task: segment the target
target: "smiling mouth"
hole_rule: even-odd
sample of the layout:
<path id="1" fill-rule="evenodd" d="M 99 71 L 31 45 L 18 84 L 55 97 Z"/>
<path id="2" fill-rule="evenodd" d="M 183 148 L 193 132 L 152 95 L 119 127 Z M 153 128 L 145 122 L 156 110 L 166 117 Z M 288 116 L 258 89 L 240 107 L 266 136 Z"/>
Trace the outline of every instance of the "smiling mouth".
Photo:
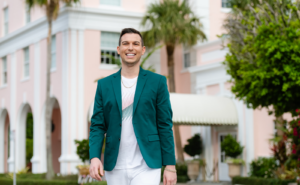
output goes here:
<path id="1" fill-rule="evenodd" d="M 135 56 L 137 54 L 126 54 L 126 56 Z"/>

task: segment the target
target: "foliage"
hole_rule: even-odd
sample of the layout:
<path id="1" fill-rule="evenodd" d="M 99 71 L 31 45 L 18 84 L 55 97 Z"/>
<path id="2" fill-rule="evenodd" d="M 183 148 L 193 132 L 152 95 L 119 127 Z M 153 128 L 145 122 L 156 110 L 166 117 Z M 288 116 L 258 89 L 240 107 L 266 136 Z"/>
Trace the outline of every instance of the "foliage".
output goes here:
<path id="1" fill-rule="evenodd" d="M 176 166 L 177 178 L 177 182 L 180 182 L 185 183 L 190 180 L 188 176 L 187 175 L 187 165 L 184 163 L 180 164 L 182 163 L 176 163 L 176 164 L 175 168 Z M 162 167 L 161 172 L 161 181 L 163 181 L 163 176 L 165 167 Z"/>
<path id="2" fill-rule="evenodd" d="M 300 113 L 300 109 L 297 109 L 296 112 L 299 116 L 298 116 L 291 121 L 289 123 L 289 128 L 287 134 L 287 136 L 290 140 L 291 144 L 289 145 L 290 147 L 291 154 L 291 158 L 297 161 L 297 163 L 295 167 L 299 169 L 300 167 Z"/>
<path id="3" fill-rule="evenodd" d="M 221 144 L 221 150 L 225 152 L 226 156 L 233 158 L 236 158 L 243 152 L 243 148 L 245 148 L 241 146 L 239 142 L 237 142 L 235 138 L 231 135 L 227 135 L 224 139 Z"/>
<path id="4" fill-rule="evenodd" d="M 26 4 L 28 5 L 30 9 L 34 7 L 34 6 L 38 6 L 42 8 L 46 8 L 46 12 L 48 20 L 50 19 L 55 21 L 58 16 L 60 7 L 62 4 L 63 2 L 66 6 L 70 6 L 74 3 L 78 3 L 81 1 L 79 0 L 26 0 Z"/>
<path id="5" fill-rule="evenodd" d="M 255 160 L 253 160 L 250 164 L 250 174 L 249 172 L 250 177 L 254 177 L 269 178 L 274 178 L 274 170 L 278 168 L 279 167 L 277 163 L 276 162 L 275 158 L 268 158 L 262 157 Z"/>
<path id="6" fill-rule="evenodd" d="M 26 167 L 22 169 L 17 172 L 16 175 L 20 175 L 25 174 L 27 175 L 29 171 L 29 167 Z M 7 177 L 11 179 L 13 179 L 13 175 L 15 175 L 11 172 L 7 174 Z"/>
<path id="7" fill-rule="evenodd" d="M 105 181 L 99 181 L 97 182 L 87 183 L 85 184 L 92 185 L 107 185 L 107 182 Z"/>
<path id="8" fill-rule="evenodd" d="M 47 47 L 47 58 L 46 67 L 47 65 L 46 72 L 46 106 L 45 111 L 46 113 L 44 119 L 46 123 L 45 131 L 46 135 L 45 134 L 46 140 L 46 150 L 47 170 L 47 174 L 46 176 L 48 180 L 52 179 L 54 177 L 54 173 L 52 161 L 52 157 L 51 136 L 52 125 L 51 122 L 50 99 L 50 87 L 51 81 L 50 76 L 50 72 L 52 57 L 51 53 L 52 47 L 51 48 L 52 38 L 52 24 L 54 20 L 58 17 L 59 11 L 61 5 L 71 6 L 73 3 L 77 3 L 81 1 L 79 0 L 25 0 L 26 4 L 29 8 L 29 12 L 34 6 L 38 6 L 41 8 L 45 10 L 45 15 L 47 19 L 48 26 Z"/>
<path id="9" fill-rule="evenodd" d="M 30 163 L 30 160 L 33 156 L 33 117 L 32 113 L 28 113 L 26 120 L 26 165 Z"/>
<path id="10" fill-rule="evenodd" d="M 295 180 L 286 180 L 274 179 L 270 179 L 254 177 L 233 177 L 232 182 L 232 184 L 236 184 L 251 185 L 289 185 L 287 184 L 297 181 Z"/>
<path id="11" fill-rule="evenodd" d="M 279 168 L 278 167 L 275 171 L 275 174 L 278 179 L 285 180 L 293 180 L 298 178 L 300 174 L 300 170 L 298 169 L 288 169 L 287 167 L 283 166 Z"/>
<path id="12" fill-rule="evenodd" d="M 29 164 L 30 162 L 30 160 L 33 156 L 33 139 L 30 139 L 26 138 L 26 164 Z"/>
<path id="13" fill-rule="evenodd" d="M 236 158 L 232 158 L 234 159 L 229 159 L 225 161 L 228 163 L 237 164 L 241 164 L 245 165 L 245 161 L 242 159 Z"/>
<path id="14" fill-rule="evenodd" d="M 181 2 L 178 0 L 165 0 L 154 3 L 149 6 L 145 16 L 142 19 L 141 25 L 149 30 L 142 33 L 145 41 L 145 45 L 149 47 L 154 47 L 157 43 L 163 42 L 168 47 L 169 45 L 184 44 L 191 46 L 197 43 L 198 40 L 202 40 L 206 38 L 205 34 L 202 30 L 202 25 L 200 22 L 200 18 L 195 15 L 188 4 L 185 0 Z"/>
<path id="15" fill-rule="evenodd" d="M 194 136 L 187 140 L 188 144 L 184 146 L 184 151 L 189 155 L 193 157 L 195 157 L 197 155 L 201 155 L 201 154 L 203 150 L 203 146 L 202 139 L 200 135 L 201 134 L 195 134 Z"/>
<path id="16" fill-rule="evenodd" d="M 34 174 L 30 172 L 28 172 L 28 169 L 26 173 L 23 173 L 25 170 L 21 170 L 21 171 L 17 172 L 16 176 L 17 178 L 17 180 L 31 179 L 40 180 L 45 180 L 46 178 L 46 174 L 44 173 L 38 174 Z M 78 175 L 67 175 L 61 176 L 55 175 L 54 178 L 54 180 L 60 180 L 73 181 L 77 181 L 78 179 Z M 0 174 L 0 178 L 4 178 L 13 179 L 13 173 L 10 173 L 6 174 Z"/>
<path id="17" fill-rule="evenodd" d="M 142 33 L 144 40 L 145 45 L 150 48 L 155 46 L 158 44 L 164 44 L 166 49 L 167 56 L 168 76 L 168 86 L 170 92 L 175 92 L 175 73 L 174 52 L 176 45 L 184 44 L 188 47 L 194 45 L 199 41 L 202 41 L 207 38 L 202 30 L 203 27 L 200 21 L 200 18 L 195 15 L 191 8 L 186 0 L 163 0 L 149 5 L 145 15 L 142 19 L 141 25 L 146 31 Z M 181 142 L 181 138 L 178 124 L 174 126 L 175 140 L 175 144 L 178 158 L 177 162 L 182 163 L 184 162 L 183 148 Z"/>
<path id="18" fill-rule="evenodd" d="M 79 157 L 83 163 L 84 163 L 89 160 L 89 141 L 88 139 L 84 139 L 80 141 L 79 140 L 75 140 L 75 144 L 77 145 L 77 148 L 76 152 Z"/>
<path id="19" fill-rule="evenodd" d="M 31 139 L 33 139 L 33 117 L 32 113 L 28 113 L 26 120 L 26 138 Z"/>
<path id="20" fill-rule="evenodd" d="M 289 0 L 277 1 L 262 1 L 258 4 L 249 3 L 241 9 L 234 8 L 235 13 L 228 17 L 225 22 L 224 26 L 230 36 L 228 42 L 229 54 L 227 54 L 225 63 L 227 67 L 227 73 L 231 76 L 232 88 L 232 92 L 240 99 L 245 101 L 249 107 L 256 108 L 268 108 L 272 105 L 273 109 L 269 113 L 275 113 L 276 117 L 281 115 L 286 112 L 291 112 L 298 108 L 300 103 L 300 53 L 299 46 L 300 42 L 299 38 L 300 34 L 299 29 L 300 24 L 299 15 L 299 1 L 293 3 Z"/>
<path id="21" fill-rule="evenodd" d="M 26 179 L 18 179 L 17 182 L 18 185 L 77 185 L 77 181 L 73 181 L 55 180 L 44 180 Z M 13 180 L 4 178 L 0 178 L 0 184 L 3 185 L 9 185 L 13 184 Z"/>

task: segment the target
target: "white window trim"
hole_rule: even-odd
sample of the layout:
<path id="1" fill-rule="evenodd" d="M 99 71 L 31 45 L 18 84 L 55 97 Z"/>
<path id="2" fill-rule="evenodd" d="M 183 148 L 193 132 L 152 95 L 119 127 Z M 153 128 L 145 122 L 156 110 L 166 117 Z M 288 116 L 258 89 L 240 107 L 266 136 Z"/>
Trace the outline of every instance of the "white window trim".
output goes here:
<path id="1" fill-rule="evenodd" d="M 190 66 L 191 64 L 191 51 L 189 50 L 187 51 L 183 51 L 183 64 L 182 62 L 183 66 L 182 65 L 183 69 L 187 69 L 191 67 L 192 66 L 186 67 L 185 66 L 185 54 L 190 54 Z"/>
<path id="2" fill-rule="evenodd" d="M 7 6 L 8 7 L 4 7 L 3 10 L 3 36 L 5 36 L 9 34 L 9 7 Z M 6 19 L 5 12 L 7 9 L 7 21 Z M 6 27 L 7 29 L 7 34 L 6 31 Z"/>
<path id="3" fill-rule="evenodd" d="M 222 7 L 221 10 L 221 12 L 226 13 L 230 13 L 232 10 L 232 8 L 226 8 Z"/>
<path id="4" fill-rule="evenodd" d="M 29 24 L 31 21 L 31 16 L 29 7 L 26 3 L 25 8 L 25 25 Z M 29 22 L 27 22 L 27 18 L 29 17 Z"/>
<path id="5" fill-rule="evenodd" d="M 25 47 L 23 50 L 24 55 L 23 70 L 23 77 L 22 81 L 25 80 L 29 79 L 30 73 L 30 54 L 29 47 Z M 28 71 L 29 70 L 28 76 L 26 76 L 25 69 L 25 65 L 28 64 L 28 69 L 29 67 Z M 28 50 L 28 61 L 26 61 L 26 56 L 25 58 L 26 52 L 25 54 L 26 50 L 27 48 Z"/>
<path id="6" fill-rule="evenodd" d="M 118 69 L 118 65 L 114 64 L 111 64 L 101 63 L 101 51 L 103 50 L 116 51 L 117 53 L 117 48 L 107 47 L 104 46 L 103 48 L 101 43 L 102 39 L 102 34 L 101 32 L 100 41 L 100 69 L 112 70 L 117 69 Z M 116 32 L 110 32 L 113 33 L 118 33 Z M 108 31 L 103 31 L 106 32 Z M 120 59 L 121 61 L 121 56 Z"/>
<path id="7" fill-rule="evenodd" d="M 55 38 L 55 44 L 54 48 L 55 49 L 51 48 L 51 67 L 50 71 L 51 73 L 56 71 L 57 69 L 57 57 L 56 56 L 57 52 L 57 48 L 56 45 L 57 47 L 56 40 L 56 35 L 54 35 L 52 36 L 52 40 L 51 44 L 53 44 L 53 38 Z M 53 56 L 55 53 L 55 67 L 52 67 L 52 64 Z M 52 45 L 51 46 L 52 48 Z"/>
<path id="8" fill-rule="evenodd" d="M 30 76 L 26 77 L 23 77 L 23 79 L 21 79 L 21 82 L 25 82 L 30 80 Z"/>
<path id="9" fill-rule="evenodd" d="M 7 87 L 9 85 L 6 84 L 4 84 L 0 86 L 0 89 L 3 89 Z"/>
<path id="10" fill-rule="evenodd" d="M 101 0 L 97 0 L 99 1 L 99 7 L 101 8 L 108 9 L 123 10 L 124 10 L 123 5 L 123 0 L 120 0 L 120 5 L 119 6 L 113 5 L 101 4 Z"/>
<path id="11" fill-rule="evenodd" d="M 6 71 L 6 81 L 8 76 L 7 63 L 7 58 L 5 57 L 2 58 L 2 64 L 1 69 L 2 73 L 1 71 L 2 76 L 1 74 L 2 81 L 1 79 L 2 83 L 1 84 L 2 86 L 7 85 L 7 80 L 5 83 L 4 80 L 4 74 Z M 6 66 L 6 70 L 4 70 L 4 60 L 5 58 Z"/>

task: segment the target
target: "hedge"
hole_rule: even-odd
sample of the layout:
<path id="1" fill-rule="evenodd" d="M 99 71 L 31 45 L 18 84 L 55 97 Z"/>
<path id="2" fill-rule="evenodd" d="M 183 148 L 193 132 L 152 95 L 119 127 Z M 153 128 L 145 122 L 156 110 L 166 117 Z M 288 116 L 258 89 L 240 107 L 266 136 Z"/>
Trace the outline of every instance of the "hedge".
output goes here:
<path id="1" fill-rule="evenodd" d="M 17 179 L 17 185 L 78 185 L 77 181 L 73 181 L 59 180 L 42 180 L 24 179 Z M 3 185 L 11 185 L 13 184 L 13 180 L 5 178 L 0 178 L 0 184 Z"/>
<path id="2" fill-rule="evenodd" d="M 234 177 L 232 180 L 232 184 L 251 185 L 288 185 L 289 183 L 296 182 L 296 180 L 288 180 L 270 179 L 263 178 L 251 177 Z"/>
<path id="3" fill-rule="evenodd" d="M 17 179 L 27 179 L 42 180 L 46 179 L 46 173 L 36 174 L 31 173 L 27 173 L 25 174 L 17 174 Z M 78 179 L 78 175 L 63 175 L 59 176 L 55 175 L 53 179 L 56 180 L 60 180 L 77 181 Z M 9 176 L 6 172 L 5 174 L 0 174 L 0 178 L 9 178 Z"/>

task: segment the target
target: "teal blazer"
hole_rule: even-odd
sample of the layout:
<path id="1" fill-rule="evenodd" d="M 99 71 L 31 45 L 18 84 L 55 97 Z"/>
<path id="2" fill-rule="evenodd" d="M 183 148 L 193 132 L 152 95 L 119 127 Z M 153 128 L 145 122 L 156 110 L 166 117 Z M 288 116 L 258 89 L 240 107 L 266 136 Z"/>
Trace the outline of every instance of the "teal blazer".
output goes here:
<path id="1" fill-rule="evenodd" d="M 140 68 L 133 105 L 133 113 L 132 122 L 137 141 L 142 155 L 145 161 L 150 168 L 160 168 L 166 165 L 175 165 L 174 141 L 172 127 L 172 112 L 166 79 L 164 76 L 144 70 Z M 118 72 L 98 81 L 94 104 L 94 111 L 91 122 L 89 141 L 89 151 L 90 159 L 95 158 L 95 157 L 100 159 L 104 138 L 104 134 L 106 133 L 106 144 L 104 156 L 104 170 L 109 171 L 113 170 L 116 164 L 119 148 L 120 140 L 127 138 L 121 138 L 122 120 L 121 78 L 121 69 Z"/>

